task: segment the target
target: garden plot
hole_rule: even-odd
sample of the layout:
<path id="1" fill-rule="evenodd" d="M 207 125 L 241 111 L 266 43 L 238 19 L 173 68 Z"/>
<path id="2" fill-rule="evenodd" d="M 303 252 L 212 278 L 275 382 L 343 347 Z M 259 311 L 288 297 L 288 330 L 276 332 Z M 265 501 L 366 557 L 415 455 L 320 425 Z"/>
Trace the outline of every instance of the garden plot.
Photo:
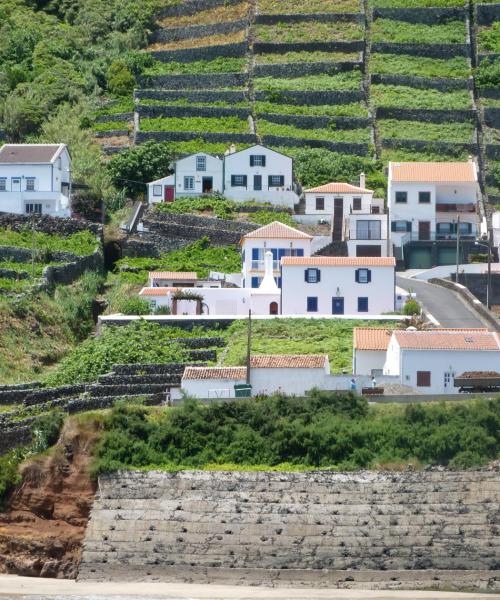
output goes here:
<path id="1" fill-rule="evenodd" d="M 452 7 L 464 7 L 466 3 L 465 0 L 371 0 L 374 7 L 381 8 L 427 8 L 431 7 L 435 8 Z"/>
<path id="2" fill-rule="evenodd" d="M 500 22 L 495 22 L 491 27 L 480 27 L 478 33 L 477 40 L 479 53 L 500 53 Z"/>
<path id="3" fill-rule="evenodd" d="M 181 62 L 171 61 L 169 62 L 155 61 L 153 65 L 145 69 L 144 76 L 153 76 L 173 74 L 196 74 L 219 73 L 240 73 L 245 71 L 247 66 L 247 60 L 244 58 L 228 57 L 218 57 L 212 60 L 197 60 L 190 62 Z"/>
<path id="4" fill-rule="evenodd" d="M 371 58 L 370 66 L 372 74 L 410 76 L 434 78 L 467 78 L 471 73 L 468 61 L 465 57 L 452 57 L 445 59 L 431 58 L 398 54 L 374 53 Z"/>
<path id="5" fill-rule="evenodd" d="M 288 104 L 270 101 L 257 101 L 254 105 L 256 114 L 263 113 L 310 116 L 353 117 L 363 118 L 368 117 L 368 110 L 365 104 L 358 102 L 342 104 L 314 105 L 304 105 Z"/>
<path id="6" fill-rule="evenodd" d="M 296 78 L 284 78 L 266 77 L 254 79 L 254 87 L 256 91 L 276 92 L 283 91 L 360 91 L 362 82 L 362 76 L 361 71 L 354 70 L 330 75 L 325 74 L 307 76 Z"/>
<path id="7" fill-rule="evenodd" d="M 466 90 L 460 90 L 444 92 L 434 89 L 418 89 L 406 86 L 384 85 L 371 85 L 371 94 L 374 105 L 378 107 L 389 107 L 405 109 L 426 109 L 457 110 L 466 110 L 472 108 L 472 99 L 470 93 Z"/>
<path id="8" fill-rule="evenodd" d="M 454 150 L 450 150 L 445 153 L 441 150 L 434 150 L 430 147 L 424 151 L 420 150 L 406 149 L 382 149 L 380 159 L 384 165 L 390 161 L 397 162 L 430 162 L 453 161 L 466 161 L 471 152 L 458 146 Z"/>
<path id="9" fill-rule="evenodd" d="M 473 122 L 458 122 L 438 123 L 420 122 L 403 120 L 387 119 L 379 119 L 378 124 L 379 134 L 382 139 L 398 139 L 421 140 L 449 142 L 464 143 L 464 144 L 471 143 L 475 129 Z"/>
<path id="10" fill-rule="evenodd" d="M 293 51 L 281 53 L 271 53 L 255 54 L 255 60 L 256 64 L 298 63 L 328 62 L 331 63 L 355 62 L 360 60 L 360 53 L 356 52 L 338 52 L 316 51 Z"/>
<path id="11" fill-rule="evenodd" d="M 189 132 L 199 132 L 201 137 L 205 133 L 250 133 L 248 121 L 234 117 L 213 118 L 207 117 L 184 117 L 180 118 L 174 117 L 168 117 L 164 118 L 147 118 L 141 119 L 140 126 L 141 131 L 166 131 Z"/>
<path id="12" fill-rule="evenodd" d="M 255 29 L 255 41 L 262 43 L 298 43 L 321 42 L 344 41 L 359 41 L 363 39 L 364 33 L 362 28 L 358 22 L 333 22 L 311 21 L 303 21 L 305 22 L 279 23 L 271 25 L 257 25 Z"/>
<path id="13" fill-rule="evenodd" d="M 359 13 L 361 4 L 359 0 L 311 0 L 303 3 L 296 0 L 257 0 L 257 5 L 259 14 L 290 14 L 327 13 Z"/>
<path id="14" fill-rule="evenodd" d="M 455 20 L 451 20 L 447 23 L 430 25 L 419 23 L 411 23 L 389 19 L 379 18 L 374 21 L 372 28 L 372 42 L 386 42 L 404 44 L 461 44 L 465 43 L 466 37 L 466 32 L 465 21 Z"/>
<path id="15" fill-rule="evenodd" d="M 242 3 L 217 6 L 206 10 L 202 10 L 190 15 L 180 15 L 163 18 L 158 21 L 158 26 L 162 28 L 175 27 L 185 27 L 197 25 L 208 25 L 226 22 L 238 21 L 244 19 L 248 16 L 249 8 L 249 3 L 245 1 L 241 2 Z"/>
<path id="16" fill-rule="evenodd" d="M 257 124 L 257 131 L 259 135 L 268 136 L 278 136 L 312 140 L 320 140 L 332 142 L 342 142 L 366 144 L 370 143 L 370 136 L 371 130 L 367 128 L 343 129 L 335 129 L 333 125 L 331 128 L 321 128 L 317 127 L 309 129 L 305 129 L 287 124 L 281 124 L 268 121 L 262 119 L 258 119 Z"/>
<path id="17" fill-rule="evenodd" d="M 176 50 L 206 47 L 210 46 L 240 43 L 244 42 L 246 37 L 246 29 L 240 31 L 228 34 L 220 34 L 169 42 L 157 42 L 148 46 L 148 51 Z"/>

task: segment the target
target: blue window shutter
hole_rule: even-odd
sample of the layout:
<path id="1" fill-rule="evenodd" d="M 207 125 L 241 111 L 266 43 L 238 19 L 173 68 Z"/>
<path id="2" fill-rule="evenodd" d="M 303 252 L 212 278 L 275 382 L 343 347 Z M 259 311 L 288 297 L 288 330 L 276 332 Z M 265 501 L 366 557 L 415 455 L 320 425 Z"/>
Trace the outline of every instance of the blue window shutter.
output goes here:
<path id="1" fill-rule="evenodd" d="M 285 256 L 288 254 L 286 254 L 287 250 L 282 248 L 281 248 L 279 249 L 278 250 L 278 259 L 280 259 Z"/>
<path id="2" fill-rule="evenodd" d="M 266 156 L 264 155 L 262 155 L 262 166 L 265 167 L 266 165 Z"/>
<path id="3" fill-rule="evenodd" d="M 321 280 L 321 272 L 318 268 L 317 270 L 317 282 L 319 283 Z"/>
<path id="4" fill-rule="evenodd" d="M 302 249 L 297 249 L 296 252 L 296 256 L 301 257 L 305 256 L 304 255 L 304 250 Z"/>
<path id="5" fill-rule="evenodd" d="M 252 251 L 252 260 L 259 260 L 259 249 L 257 248 L 253 248 Z"/>
<path id="6" fill-rule="evenodd" d="M 234 187 L 235 185 L 235 176 L 233 175 L 231 175 L 231 186 Z"/>
<path id="7" fill-rule="evenodd" d="M 396 231 L 396 221 L 392 221 L 391 224 L 391 231 L 394 232 Z"/>
<path id="8" fill-rule="evenodd" d="M 251 287 L 254 288 L 258 288 L 259 286 L 259 284 L 258 277 L 252 277 L 251 280 Z"/>
<path id="9" fill-rule="evenodd" d="M 254 165 L 254 155 L 250 155 L 250 166 L 253 167 Z"/>
<path id="10" fill-rule="evenodd" d="M 355 280 L 358 284 L 359 282 L 359 269 L 356 269 L 355 272 Z"/>
<path id="11" fill-rule="evenodd" d="M 358 312 L 368 312 L 368 297 L 358 297 Z"/>
<path id="12" fill-rule="evenodd" d="M 371 269 L 367 269 L 367 283 L 370 283 L 371 281 Z"/>
<path id="13" fill-rule="evenodd" d="M 409 221 L 407 223 L 407 232 L 411 232 L 412 230 L 412 223 L 413 222 Z"/>
<path id="14" fill-rule="evenodd" d="M 307 269 L 304 271 L 305 281 L 308 282 L 309 278 L 309 269 Z"/>
<path id="15" fill-rule="evenodd" d="M 243 183 L 246 188 L 247 186 L 247 175 L 244 175 L 243 178 Z"/>
<path id="16" fill-rule="evenodd" d="M 278 249 L 274 248 L 270 250 L 272 251 L 273 259 L 275 262 L 278 258 Z"/>
<path id="17" fill-rule="evenodd" d="M 280 187 L 283 187 L 284 185 L 284 175 L 280 176 Z"/>
<path id="18" fill-rule="evenodd" d="M 270 174 L 268 177 L 268 188 L 272 187 L 272 177 Z"/>
<path id="19" fill-rule="evenodd" d="M 243 250 L 242 253 L 242 262 L 245 262 L 245 250 Z"/>

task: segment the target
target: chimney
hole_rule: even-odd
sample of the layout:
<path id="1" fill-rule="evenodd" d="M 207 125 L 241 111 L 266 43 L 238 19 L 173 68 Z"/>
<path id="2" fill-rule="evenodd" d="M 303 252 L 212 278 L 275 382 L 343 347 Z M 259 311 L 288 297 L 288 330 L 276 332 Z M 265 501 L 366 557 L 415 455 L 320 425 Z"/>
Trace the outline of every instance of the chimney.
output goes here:
<path id="1" fill-rule="evenodd" d="M 232 154 L 236 152 L 236 147 L 234 143 L 232 143 L 231 145 L 230 143 L 229 150 L 229 154 Z"/>
<path id="2" fill-rule="evenodd" d="M 366 178 L 365 173 L 360 173 L 359 180 L 359 187 L 361 188 L 365 188 L 366 184 Z"/>

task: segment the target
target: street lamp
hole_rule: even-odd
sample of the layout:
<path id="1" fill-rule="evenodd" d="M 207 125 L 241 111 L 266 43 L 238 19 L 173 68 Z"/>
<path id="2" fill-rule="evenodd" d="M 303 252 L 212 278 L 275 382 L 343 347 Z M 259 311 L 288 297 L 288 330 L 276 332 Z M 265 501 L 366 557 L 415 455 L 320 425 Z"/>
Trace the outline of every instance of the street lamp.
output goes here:
<path id="1" fill-rule="evenodd" d="M 491 259 L 492 251 L 491 246 L 492 240 L 491 242 L 491 235 L 487 243 L 476 241 L 474 245 L 484 247 L 488 249 L 488 259 L 487 280 L 486 301 L 486 305 L 489 310 L 490 308 L 491 286 Z"/>

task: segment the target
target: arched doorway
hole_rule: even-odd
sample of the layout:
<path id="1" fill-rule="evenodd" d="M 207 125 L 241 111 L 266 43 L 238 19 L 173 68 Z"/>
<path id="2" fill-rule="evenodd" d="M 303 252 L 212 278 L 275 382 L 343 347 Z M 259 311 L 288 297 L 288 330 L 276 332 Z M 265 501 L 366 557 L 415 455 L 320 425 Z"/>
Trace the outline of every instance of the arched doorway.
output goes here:
<path id="1" fill-rule="evenodd" d="M 270 303 L 269 310 L 269 314 L 272 315 L 277 315 L 278 313 L 278 303 L 274 301 Z"/>

